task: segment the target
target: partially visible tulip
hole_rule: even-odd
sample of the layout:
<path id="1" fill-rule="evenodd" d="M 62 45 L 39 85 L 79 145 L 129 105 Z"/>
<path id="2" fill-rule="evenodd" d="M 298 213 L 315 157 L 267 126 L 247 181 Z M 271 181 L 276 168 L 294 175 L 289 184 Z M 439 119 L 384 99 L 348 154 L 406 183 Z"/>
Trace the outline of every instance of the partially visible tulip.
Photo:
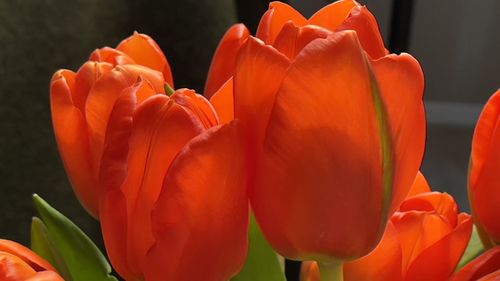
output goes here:
<path id="1" fill-rule="evenodd" d="M 374 281 L 416 281 L 420 280 L 433 281 L 440 281 L 447 280 L 453 273 L 470 239 L 472 228 L 472 219 L 465 213 L 457 214 L 457 206 L 452 197 L 445 193 L 429 192 L 416 195 L 405 200 L 402 204 L 399 211 L 394 214 L 388 224 L 383 237 L 380 243 L 373 252 L 357 260 L 344 264 L 344 280 L 349 281 L 369 280 Z M 319 272 L 314 263 L 308 262 L 303 265 L 303 274 L 302 281 L 319 281 Z"/>
<path id="2" fill-rule="evenodd" d="M 473 215 L 481 238 L 486 247 L 491 247 L 500 244 L 500 179 L 499 175 L 500 167 L 500 89 L 489 99 L 481 114 L 477 123 L 473 138 L 469 169 L 469 197 Z"/>
<path id="3" fill-rule="evenodd" d="M 252 206 L 260 226 L 273 247 L 282 255 L 288 258 L 302 260 L 315 259 L 327 263 L 366 255 L 376 246 L 384 230 L 388 218 L 397 208 L 408 192 L 421 163 L 425 140 L 425 115 L 422 102 L 423 88 L 423 74 L 417 61 L 408 54 L 379 56 L 368 55 L 358 34 L 351 30 L 332 31 L 316 25 L 284 21 L 283 25 L 274 23 L 274 15 L 269 24 L 268 45 L 255 37 L 249 37 L 240 49 L 236 61 L 237 66 L 232 79 L 234 96 L 234 118 L 239 120 L 245 134 L 249 172 L 249 185 Z"/>
<path id="4" fill-rule="evenodd" d="M 54 130 L 60 154 L 67 173 L 77 197 L 88 212 L 94 217 L 99 218 L 99 195 L 102 190 L 99 173 L 109 117 L 116 101 L 126 96 L 134 96 L 128 102 L 129 109 L 123 113 L 130 118 L 133 109 L 146 98 L 157 93 L 164 93 L 164 86 L 165 82 L 172 84 L 172 78 L 167 60 L 157 44 L 147 35 L 136 33 L 123 41 L 115 49 L 107 47 L 95 50 L 90 56 L 89 60 L 75 73 L 69 70 L 59 70 L 53 75 L 51 83 L 51 107 Z"/>
<path id="5" fill-rule="evenodd" d="M 257 30 L 257 36 L 267 44 L 275 45 L 282 30 L 291 20 L 296 27 L 302 27 L 308 25 L 314 25 L 332 31 L 352 30 L 356 31 L 362 47 L 372 59 L 377 59 L 389 54 L 385 48 L 376 19 L 366 7 L 361 5 L 353 0 L 340 0 L 326 6 L 321 9 L 307 19 L 292 7 L 283 2 L 271 2 L 268 10 L 262 17 Z"/>
<path id="6" fill-rule="evenodd" d="M 500 280 L 500 247 L 496 247 L 487 251 L 476 258 L 470 262 L 456 273 L 453 276 L 449 281 L 489 281 Z"/>
<path id="7" fill-rule="evenodd" d="M 110 116 L 101 172 L 106 188 L 101 204 L 101 224 L 108 254 L 116 271 L 127 280 L 144 280 L 153 281 L 168 280 L 185 281 L 198 280 L 217 281 L 228 280 L 240 270 L 246 257 L 249 210 L 247 191 L 245 187 L 244 158 L 238 124 L 234 122 L 222 125 L 211 104 L 204 98 L 191 90 L 181 89 L 174 92 L 172 96 L 158 95 L 149 98 L 137 107 L 131 118 L 121 114 L 123 102 L 117 102 Z"/>
<path id="8" fill-rule="evenodd" d="M 0 280 L 5 281 L 65 281 L 50 264 L 29 249 L 18 243 L 8 240 L 0 239 Z"/>

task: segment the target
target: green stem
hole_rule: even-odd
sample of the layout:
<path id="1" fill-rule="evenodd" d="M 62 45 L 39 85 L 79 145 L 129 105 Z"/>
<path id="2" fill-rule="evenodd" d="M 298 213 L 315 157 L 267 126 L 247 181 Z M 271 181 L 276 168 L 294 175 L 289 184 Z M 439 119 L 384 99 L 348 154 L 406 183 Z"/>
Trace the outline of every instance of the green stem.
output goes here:
<path id="1" fill-rule="evenodd" d="M 339 262 L 327 263 L 319 263 L 318 262 L 320 271 L 321 281 L 343 281 L 343 264 L 340 260 Z"/>

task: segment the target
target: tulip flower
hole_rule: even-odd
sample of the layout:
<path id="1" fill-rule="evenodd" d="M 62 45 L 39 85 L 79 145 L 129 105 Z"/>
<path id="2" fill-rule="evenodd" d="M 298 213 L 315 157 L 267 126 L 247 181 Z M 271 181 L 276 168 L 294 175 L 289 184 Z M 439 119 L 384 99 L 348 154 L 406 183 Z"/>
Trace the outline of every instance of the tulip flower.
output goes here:
<path id="1" fill-rule="evenodd" d="M 500 180 L 498 173 L 500 166 L 500 92 L 499 89 L 490 99 L 485 106 L 481 114 L 477 123 L 473 138 L 469 169 L 469 197 L 473 215 L 483 244 L 487 247 L 492 247 L 500 243 L 500 210 L 499 206 L 500 202 Z"/>
<path id="2" fill-rule="evenodd" d="M 349 281 L 365 280 L 376 281 L 402 281 L 419 280 L 438 281 L 447 280 L 453 273 L 470 239 L 472 228 L 472 219 L 465 213 L 457 214 L 457 206 L 452 197 L 446 193 L 429 192 L 410 197 L 403 202 L 399 211 L 394 214 L 388 224 L 380 244 L 370 254 L 357 260 L 344 264 L 344 280 Z M 319 281 L 320 274 L 316 263 L 308 262 L 303 265 L 301 281 Z"/>
<path id="3" fill-rule="evenodd" d="M 263 16 L 258 27 L 256 37 L 262 40 L 267 44 L 273 45 L 277 44 L 276 39 L 284 27 L 291 22 L 297 27 L 302 27 L 308 25 L 314 25 L 330 31 L 352 30 L 356 31 L 361 44 L 366 52 L 374 59 L 382 57 L 388 54 L 387 50 L 385 49 L 375 17 L 369 12 L 367 8 L 352 0 L 340 0 L 326 6 L 314 14 L 311 18 L 307 19 L 292 7 L 283 2 L 271 2 L 267 11 Z M 236 64 L 236 58 L 239 50 L 244 44 L 249 35 L 248 29 L 242 24 L 235 24 L 226 33 L 222 39 L 213 57 L 210 69 L 207 78 L 204 95 L 209 98 L 233 76 Z M 304 46 L 300 46 L 295 50 L 298 52 Z"/>
<path id="4" fill-rule="evenodd" d="M 219 60 L 227 59 L 226 66 L 217 72 L 228 79 L 211 98 L 214 104 L 234 104 L 234 112 L 224 112 L 239 120 L 245 136 L 251 203 L 258 222 L 271 245 L 282 255 L 288 258 L 302 260 L 316 259 L 326 264 L 335 261 L 360 257 L 370 252 L 377 244 L 385 228 L 387 220 L 407 195 L 421 163 L 425 140 L 425 115 L 422 101 L 423 87 L 423 74 L 417 61 L 408 54 L 388 55 L 384 47 L 373 15 L 353 1 L 338 1 L 324 8 L 307 20 L 286 4 L 273 2 L 261 21 L 255 38 L 233 26 L 219 46 L 231 46 L 239 50 L 236 56 L 217 53 L 211 65 L 220 65 Z M 229 61 L 233 61 L 237 68 L 230 70 Z M 218 113 L 228 108 L 214 106 Z M 226 37 L 237 43 L 225 43 Z M 231 37 L 231 32 L 237 35 L 238 40 Z M 210 80 L 219 75 L 211 73 Z"/>
<path id="5" fill-rule="evenodd" d="M 59 70 L 53 75 L 51 83 L 51 107 L 54 130 L 59 150 L 63 163 L 76 195 L 87 211 L 94 217 L 99 218 L 99 195 L 103 189 L 100 183 L 100 169 L 109 117 L 114 104 L 121 97 L 130 95 L 134 96 L 133 100 L 129 100 L 129 110 L 123 113 L 129 117 L 134 108 L 146 98 L 157 93 L 164 93 L 164 86 L 165 82 L 172 85 L 172 79 L 168 63 L 164 55 L 156 43 L 146 35 L 136 33 L 122 42 L 115 49 L 107 47 L 96 50 L 92 53 L 89 60 L 75 73 L 69 70 Z"/>
<path id="6" fill-rule="evenodd" d="M 29 249 L 15 242 L 8 240 L 0 239 L 0 280 L 9 281 L 65 281 L 48 262 Z"/>
<path id="7" fill-rule="evenodd" d="M 496 247 L 489 250 L 473 260 L 456 273 L 453 276 L 449 281 L 487 281 L 500 280 L 500 247 Z"/>
<path id="8" fill-rule="evenodd" d="M 191 90 L 181 89 L 174 92 L 172 96 L 158 95 L 150 97 L 136 108 L 131 118 L 120 113 L 127 108 L 127 103 L 116 102 L 112 111 L 107 132 L 101 174 L 105 176 L 107 184 L 100 206 L 101 224 L 107 252 L 116 271 L 127 280 L 174 280 L 178 281 L 198 280 L 217 281 L 228 280 L 242 268 L 246 255 L 249 214 L 249 205 L 245 182 L 244 163 L 240 133 L 236 121 L 222 125 L 210 102 Z"/>

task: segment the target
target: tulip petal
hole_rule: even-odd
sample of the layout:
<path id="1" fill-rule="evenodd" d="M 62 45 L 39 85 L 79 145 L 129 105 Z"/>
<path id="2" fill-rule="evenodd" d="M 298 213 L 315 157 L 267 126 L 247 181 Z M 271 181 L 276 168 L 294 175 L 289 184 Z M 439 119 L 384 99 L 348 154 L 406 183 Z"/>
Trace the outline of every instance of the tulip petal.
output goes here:
<path id="1" fill-rule="evenodd" d="M 96 81 L 103 75 L 107 73 L 113 69 L 113 65 L 109 63 L 103 62 L 97 62 L 89 61 L 84 64 L 78 71 L 76 75 L 75 82 L 75 88 L 73 96 L 73 100 L 75 105 L 81 112 L 85 112 L 85 105 L 89 91 Z"/>
<path id="2" fill-rule="evenodd" d="M 271 46 L 265 45 L 259 40 L 250 36 L 246 43 L 242 48 L 238 56 L 237 63 L 237 71 L 234 77 L 234 112 L 235 118 L 239 119 L 242 127 L 246 133 L 245 137 L 249 142 L 257 147 L 261 146 L 265 129 L 273 103 L 275 95 L 289 65 L 289 60 Z"/>
<path id="3" fill-rule="evenodd" d="M 0 251 L 0 276 L 1 280 L 12 281 L 22 281 L 27 279 L 35 275 L 36 271 L 32 268 L 20 258 L 12 254 L 5 252 Z"/>
<path id="4" fill-rule="evenodd" d="M 214 54 L 209 70 L 205 87 L 204 96 L 208 98 L 208 99 L 212 97 L 226 81 L 232 77 L 234 73 L 236 64 L 236 60 L 238 52 L 250 34 L 247 28 L 242 24 L 235 24 L 227 31 L 221 40 Z"/>
<path id="5" fill-rule="evenodd" d="M 103 151 L 106 132 L 110 116 L 114 105 L 117 99 L 121 94 L 123 90 L 135 84 L 140 76 L 149 82 L 153 86 L 156 93 L 160 93 L 164 91 L 163 84 L 163 79 L 160 73 L 154 70 L 136 65 L 116 66 L 113 70 L 105 74 L 97 81 L 89 92 L 86 104 L 85 112 L 91 144 L 92 153 L 94 168 L 98 172 L 100 168 L 100 163 Z"/>
<path id="6" fill-rule="evenodd" d="M 340 259 L 357 257 L 367 254 L 375 247 L 384 228 L 384 192 L 382 146 L 370 71 L 366 59 L 354 32 L 345 31 L 333 34 L 326 39 L 316 39 L 304 48 L 289 68 L 278 92 L 268 125 L 258 183 L 253 191 L 251 198 L 257 219 L 268 239 L 277 251 L 285 257 L 297 259 L 319 259 L 330 263 L 332 258 Z"/>
<path id="7" fill-rule="evenodd" d="M 479 281 L 496 281 L 500 280 L 500 269 L 487 275 L 478 280 Z"/>
<path id="8" fill-rule="evenodd" d="M 291 20 L 296 26 L 302 26 L 307 24 L 307 20 L 297 11 L 292 7 L 285 3 L 277 1 L 269 3 L 269 8 L 262 18 L 257 29 L 256 36 L 267 44 L 273 44 L 276 38 L 285 24 Z"/>
<path id="9" fill-rule="evenodd" d="M 426 179 L 423 174 L 419 171 L 418 171 L 411 188 L 407 196 L 407 198 L 417 195 L 422 193 L 431 192 L 431 189 Z"/>
<path id="10" fill-rule="evenodd" d="M 346 19 L 349 15 L 352 9 L 360 6 L 357 2 L 350 0 L 343 0 L 339 1 L 336 1 L 324 7 L 318 11 L 309 19 L 308 24 L 316 25 L 328 29 L 332 31 L 336 30 Z"/>
<path id="11" fill-rule="evenodd" d="M 42 258 L 37 255 L 32 251 L 28 248 L 16 242 L 4 239 L 0 239 L 0 252 L 4 252 L 9 253 L 18 257 L 23 260 L 23 262 L 27 264 L 32 268 L 38 271 L 47 270 L 56 271 L 51 264 L 50 264 Z"/>
<path id="12" fill-rule="evenodd" d="M 23 279 L 23 281 L 63 281 L 65 280 L 56 273 L 52 271 L 40 271 L 42 272 L 37 272 L 35 275 L 26 279 Z"/>
<path id="13" fill-rule="evenodd" d="M 131 137 L 129 143 L 129 154 L 127 158 L 127 175 L 120 189 L 126 197 L 127 205 L 127 252 L 129 265 L 135 267 L 138 272 L 142 272 L 144 258 L 149 248 L 153 245 L 154 239 L 151 231 L 152 227 L 150 214 L 162 188 L 163 179 L 172 161 L 184 145 L 203 130 L 203 126 L 193 113 L 176 104 L 165 95 L 154 95 L 139 106 L 134 115 Z"/>
<path id="14" fill-rule="evenodd" d="M 470 183 L 473 189 L 476 185 L 478 175 L 481 170 L 486 158 L 490 155 L 490 151 L 493 146 L 492 139 L 497 130 L 500 117 L 500 89 L 494 94 L 493 94 L 485 106 L 480 116 L 475 129 L 472 145 L 471 156 Z"/>
<path id="15" fill-rule="evenodd" d="M 110 188 L 113 189 L 119 188 L 126 176 L 127 170 L 127 160 L 129 145 L 129 140 L 131 133 L 133 115 L 138 105 L 143 102 L 146 98 L 155 94 L 153 87 L 146 81 L 140 79 L 134 85 L 128 88 L 124 89 L 115 102 L 108 122 L 103 153 L 102 155 L 99 176 L 100 184 L 102 191 Z"/>
<path id="16" fill-rule="evenodd" d="M 488 275 L 489 274 L 497 272 L 500 270 L 500 246 L 498 246 L 489 250 L 478 257 L 469 263 L 454 275 L 450 280 L 453 281 L 470 281 L 477 280 Z"/>
<path id="17" fill-rule="evenodd" d="M 152 215 L 156 243 L 148 254 L 145 271 L 146 280 L 156 281 L 165 280 L 175 280 L 180 281 L 203 280 L 212 281 L 229 279 L 237 273 L 243 265 L 246 254 L 249 217 L 249 208 L 244 176 L 242 145 L 236 124 L 234 122 L 227 125 L 217 126 L 206 131 L 191 141 L 179 154 L 168 171 L 160 197 Z"/>
<path id="18" fill-rule="evenodd" d="M 173 80 L 169 64 L 163 52 L 154 40 L 147 35 L 134 32 L 134 34 L 120 43 L 116 49 L 125 53 L 133 59 L 137 63 L 163 73 L 163 76 L 166 82 L 173 87 Z"/>
<path id="19" fill-rule="evenodd" d="M 422 280 L 431 281 L 438 281 L 447 280 L 455 269 L 461 257 L 464 252 L 471 235 L 472 227 L 472 220 L 470 216 L 463 213 L 460 216 L 458 226 L 453 230 L 429 247 L 424 250 L 414 259 L 405 276 L 405 280 L 412 281 L 418 281 Z M 432 226 L 428 225 L 429 231 L 433 231 Z"/>
<path id="20" fill-rule="evenodd" d="M 385 281 L 389 280 L 394 281 L 403 281 L 402 270 L 402 251 L 397 231 L 393 224 L 389 222 L 386 229 L 383 237 L 375 250 L 366 256 L 352 262 L 348 262 L 344 264 L 344 278 L 348 281 L 362 280 L 379 281 Z"/>
<path id="21" fill-rule="evenodd" d="M 54 131 L 57 143 L 62 160 L 77 197 L 88 212 L 94 217 L 98 218 L 98 201 L 95 195 L 98 191 L 97 177 L 94 177 L 94 172 L 90 153 L 89 142 L 85 120 L 80 110 L 73 105 L 72 94 L 74 91 L 75 73 L 67 70 L 60 70 L 54 74 L 51 83 L 51 108 Z"/>
<path id="22" fill-rule="evenodd" d="M 127 204 L 126 199 L 121 190 L 109 188 L 103 194 L 100 206 L 100 219 L 102 232 L 107 254 L 114 268 L 119 275 L 127 280 L 135 280 L 140 278 L 142 273 L 137 268 L 130 265 L 127 258 L 127 213 Z"/>
<path id="23" fill-rule="evenodd" d="M 126 54 L 123 52 L 113 48 L 108 47 L 104 47 L 104 48 L 94 50 L 91 54 L 88 61 L 105 62 L 112 64 L 113 66 L 127 64 L 135 64 L 136 62 Z"/>
<path id="24" fill-rule="evenodd" d="M 274 44 L 274 47 L 281 53 L 287 56 L 292 61 L 300 51 L 309 43 L 315 39 L 320 38 L 325 38 L 333 32 L 317 26 L 309 25 L 304 26 L 300 27 L 295 26 L 293 22 L 287 22 L 283 27 L 281 31 L 278 35 Z"/>
<path id="25" fill-rule="evenodd" d="M 210 99 L 210 102 L 217 113 L 217 115 L 221 124 L 225 124 L 228 123 L 234 119 L 234 104 L 233 87 L 234 83 L 233 82 L 233 77 L 231 77 L 218 91 L 214 93 Z"/>
<path id="26" fill-rule="evenodd" d="M 85 108 L 85 114 L 87 123 L 90 142 L 90 147 L 92 151 L 92 162 L 94 170 L 98 173 L 103 150 L 105 137 L 110 115 L 117 98 L 119 97 L 122 91 L 135 83 L 138 77 L 132 76 L 122 68 L 114 68 L 113 70 L 105 74 L 97 81 L 89 92 Z"/>
<path id="27" fill-rule="evenodd" d="M 411 211 L 436 212 L 446 219 L 449 224 L 454 228 L 457 224 L 457 216 L 458 208 L 452 196 L 446 193 L 434 192 L 430 192 L 417 195 L 407 199 L 401 204 L 399 211 L 402 212 Z"/>
<path id="28" fill-rule="evenodd" d="M 496 144 L 500 143 L 500 89 L 494 95 L 488 102 L 481 114 L 474 136 L 473 145 L 472 149 L 469 188 L 471 200 L 471 204 L 473 208 L 477 224 L 496 242 L 500 242 L 500 223 L 497 222 L 500 215 L 500 210 L 498 206 L 500 202 L 500 197 L 498 194 L 498 189 L 500 185 L 500 179 L 498 176 L 498 167 L 500 167 L 500 146 Z"/>
<path id="29" fill-rule="evenodd" d="M 422 100 L 424 83 L 422 71 L 417 61 L 411 56 L 407 54 L 398 55 L 390 55 L 378 60 L 372 62 L 373 68 L 387 113 L 390 125 L 395 159 L 394 172 L 394 185 L 391 210 L 389 215 L 398 209 L 399 205 L 406 197 L 409 191 L 422 162 L 425 145 L 426 135 L 425 130 L 426 126 L 424 105 Z"/>
<path id="30" fill-rule="evenodd" d="M 419 254 L 439 241 L 454 230 L 443 217 L 436 213 L 432 213 L 416 211 L 408 211 L 410 212 L 396 213 L 392 216 L 391 221 L 397 229 L 401 243 L 403 255 L 403 260 L 402 264 L 403 268 L 403 272 L 407 272 L 414 261 L 414 260 L 418 258 Z M 433 266 L 433 263 L 428 264 Z"/>
<path id="31" fill-rule="evenodd" d="M 376 19 L 365 6 L 360 6 L 352 9 L 349 15 L 342 24 L 335 29 L 331 29 L 336 31 L 347 30 L 355 30 L 363 48 L 369 55 L 373 59 L 378 59 L 388 54 L 388 51 L 385 49 L 383 40 Z"/>
<path id="32" fill-rule="evenodd" d="M 204 126 L 207 129 L 218 124 L 219 122 L 217 115 L 214 109 L 208 100 L 203 97 L 203 96 L 196 94 L 194 90 L 183 88 L 185 89 L 180 89 L 174 92 L 171 97 L 177 104 L 192 112 Z"/>

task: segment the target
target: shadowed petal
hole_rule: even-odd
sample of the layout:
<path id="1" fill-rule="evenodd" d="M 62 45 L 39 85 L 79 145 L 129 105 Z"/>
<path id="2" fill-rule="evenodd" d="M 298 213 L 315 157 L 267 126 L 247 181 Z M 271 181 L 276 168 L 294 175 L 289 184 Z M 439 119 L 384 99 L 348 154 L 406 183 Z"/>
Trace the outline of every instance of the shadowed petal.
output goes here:
<path id="1" fill-rule="evenodd" d="M 487 277 L 490 273 L 493 276 L 497 275 L 500 271 L 500 246 L 491 249 L 476 258 L 465 266 L 453 276 L 450 280 L 453 281 L 470 281 L 479 280 L 483 281 L 488 280 L 496 280 L 494 279 L 479 279 L 482 277 Z"/>
<path id="2" fill-rule="evenodd" d="M 413 57 L 407 54 L 398 55 L 390 55 L 378 60 L 372 62 L 373 70 L 375 74 L 384 104 L 386 109 L 392 136 L 393 147 L 395 158 L 394 184 L 392 204 L 389 216 L 396 210 L 407 195 L 409 191 L 422 162 L 425 146 L 426 130 L 425 112 L 423 102 L 423 89 L 424 85 L 423 74 L 419 64 Z"/>
<path id="3" fill-rule="evenodd" d="M 344 277 L 346 281 L 368 280 L 373 281 L 385 281 L 389 280 L 394 281 L 403 281 L 402 270 L 402 251 L 397 231 L 392 223 L 388 222 L 383 238 L 375 250 L 368 255 L 352 262 L 348 262 L 344 264 Z M 390 268 L 392 270 L 386 270 Z"/>

